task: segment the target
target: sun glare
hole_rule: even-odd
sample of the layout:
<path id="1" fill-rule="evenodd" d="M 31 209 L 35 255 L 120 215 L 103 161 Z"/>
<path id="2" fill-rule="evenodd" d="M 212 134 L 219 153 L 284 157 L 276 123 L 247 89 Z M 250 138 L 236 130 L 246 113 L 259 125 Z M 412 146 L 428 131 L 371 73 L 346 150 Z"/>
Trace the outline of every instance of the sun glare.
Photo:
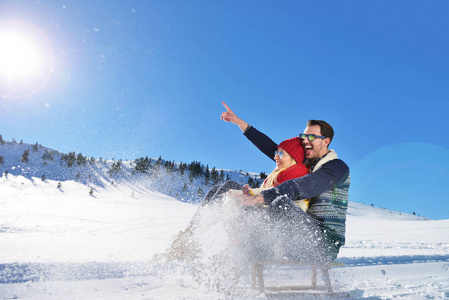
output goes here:
<path id="1" fill-rule="evenodd" d="M 39 72 L 42 67 L 42 58 L 36 46 L 34 45 L 32 40 L 26 37 L 18 35 L 14 33 L 5 33 L 0 35 L 0 39 L 3 45 L 0 49 L 0 63 L 2 67 L 0 71 L 4 77 L 10 80 L 23 79 L 34 75 Z"/>
<path id="2" fill-rule="evenodd" d="M 51 47 L 47 38 L 42 32 L 33 26 L 25 23 L 8 22 L 0 24 L 0 96 L 4 98 L 22 98 L 34 94 L 46 84 L 52 68 L 52 54 Z"/>

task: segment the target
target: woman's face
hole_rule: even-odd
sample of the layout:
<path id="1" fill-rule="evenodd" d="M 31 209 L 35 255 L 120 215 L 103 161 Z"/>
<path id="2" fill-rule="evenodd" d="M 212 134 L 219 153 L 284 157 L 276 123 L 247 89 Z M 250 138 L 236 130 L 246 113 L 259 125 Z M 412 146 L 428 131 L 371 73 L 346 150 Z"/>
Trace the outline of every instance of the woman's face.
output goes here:
<path id="1" fill-rule="evenodd" d="M 278 170 L 289 167 L 292 165 L 293 161 L 293 159 L 283 148 L 279 147 L 277 153 L 274 158 L 276 162 L 276 169 Z M 282 159 L 281 157 L 282 155 Z"/>

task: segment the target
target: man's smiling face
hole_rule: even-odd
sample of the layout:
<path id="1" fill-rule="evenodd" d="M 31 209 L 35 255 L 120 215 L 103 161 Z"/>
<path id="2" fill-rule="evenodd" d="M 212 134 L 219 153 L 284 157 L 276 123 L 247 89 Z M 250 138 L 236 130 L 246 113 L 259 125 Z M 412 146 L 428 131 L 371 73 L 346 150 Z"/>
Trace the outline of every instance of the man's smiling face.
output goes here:
<path id="1" fill-rule="evenodd" d="M 305 157 L 310 160 L 316 159 L 324 155 L 328 152 L 328 146 L 330 142 L 330 138 L 317 138 L 311 143 L 308 138 L 302 139 L 305 150 Z M 304 134 L 313 134 L 321 137 L 321 129 L 319 125 L 313 125 L 311 126 L 307 126 L 304 131 Z"/>

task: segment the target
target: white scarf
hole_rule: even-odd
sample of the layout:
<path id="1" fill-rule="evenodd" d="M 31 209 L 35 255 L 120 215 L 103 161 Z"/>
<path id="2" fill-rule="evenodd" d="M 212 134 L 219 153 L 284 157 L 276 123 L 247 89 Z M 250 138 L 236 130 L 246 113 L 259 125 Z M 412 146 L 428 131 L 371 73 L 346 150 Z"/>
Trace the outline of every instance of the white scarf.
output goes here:
<path id="1" fill-rule="evenodd" d="M 334 150 L 330 149 L 328 153 L 321 159 L 318 162 L 313 168 L 312 171 L 313 172 L 317 171 L 323 164 L 332 160 L 337 159 L 338 159 L 337 153 Z"/>

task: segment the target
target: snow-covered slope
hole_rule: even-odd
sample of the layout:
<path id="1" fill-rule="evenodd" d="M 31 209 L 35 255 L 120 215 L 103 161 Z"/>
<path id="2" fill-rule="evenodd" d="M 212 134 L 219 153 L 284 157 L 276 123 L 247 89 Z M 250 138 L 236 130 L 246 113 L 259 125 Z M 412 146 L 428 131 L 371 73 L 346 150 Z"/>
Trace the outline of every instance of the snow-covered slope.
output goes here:
<path id="1" fill-rule="evenodd" d="M 163 251 L 166 244 L 166 238 L 176 233 L 179 229 L 180 224 L 185 224 L 194 211 L 194 207 L 157 192 L 132 191 L 128 186 L 111 186 L 107 188 L 96 188 L 94 195 L 89 194 L 90 188 L 76 181 L 62 181 L 62 186 L 57 188 L 58 181 L 47 180 L 43 182 L 38 178 L 27 179 L 21 176 L 10 176 L 0 178 L 0 233 L 2 237 L 0 248 L 3 263 L 24 262 L 68 262 L 148 260 L 156 251 Z"/>
<path id="2" fill-rule="evenodd" d="M 0 299 L 22 298 L 35 299 L 216 299 L 225 297 L 220 293 L 195 280 L 186 268 L 170 264 L 163 267 L 151 262 L 155 254 L 164 252 L 177 232 L 184 229 L 196 209 L 196 205 L 184 203 L 157 192 L 134 191 L 127 186 L 117 186 L 98 187 L 94 195 L 89 195 L 89 187 L 79 182 L 65 181 L 58 190 L 57 181 L 8 175 L 0 177 L 0 251 L 1 255 L 0 272 Z M 449 289 L 449 220 L 426 220 L 422 218 L 350 202 L 347 224 L 347 244 L 342 250 L 338 260 L 347 265 L 332 271 L 333 284 L 336 290 L 349 291 L 353 299 L 368 295 L 376 299 L 420 299 L 426 297 L 443 300 Z M 280 267 L 266 271 L 267 284 L 290 284 L 294 278 L 308 278 L 307 271 L 294 269 L 289 271 Z M 264 298 L 268 296 L 249 289 L 240 299 Z M 241 282 L 240 286 L 249 286 L 246 276 Z"/>
<path id="3" fill-rule="evenodd" d="M 186 226 L 197 208 L 196 204 L 184 203 L 154 190 L 146 185 L 128 180 L 117 180 L 113 183 L 107 175 L 108 168 L 97 166 L 99 174 L 97 182 L 72 179 L 42 179 L 40 173 L 36 172 L 37 177 L 2 173 L 0 180 L 0 299 L 209 299 L 222 299 L 227 297 L 223 293 L 212 288 L 206 279 L 215 276 L 215 271 L 205 266 L 201 269 L 190 264 L 162 263 L 154 258 L 156 254 L 164 253 L 176 234 Z M 433 220 L 356 203 L 350 201 L 347 222 L 347 243 L 341 250 L 338 261 L 345 263 L 345 267 L 333 269 L 331 274 L 334 290 L 349 292 L 352 298 L 387 299 L 446 299 L 449 294 L 449 220 Z M 309 271 L 299 268 L 274 267 L 266 270 L 266 284 L 283 285 L 310 278 Z M 227 298 L 246 299 L 265 299 L 270 297 L 249 288 L 248 276 L 243 276 L 238 284 L 243 289 Z M 33 164 L 23 165 L 19 162 L 15 166 L 29 172 L 33 170 Z M 283 296 L 288 299 L 305 298 L 297 295 Z M 6 154 L 4 167 L 13 168 L 6 161 Z M 34 158 L 30 150 L 30 163 Z M 306 299 L 317 299 L 309 295 Z M 36 159 L 42 159 L 36 153 Z"/>
<path id="4" fill-rule="evenodd" d="M 136 172 L 136 161 L 111 160 L 90 158 L 74 152 L 65 154 L 53 149 L 47 148 L 37 143 L 33 145 L 25 143 L 9 142 L 3 141 L 0 145 L 0 175 L 4 173 L 24 177 L 30 179 L 34 177 L 57 181 L 65 181 L 72 180 L 83 184 L 93 189 L 115 185 L 126 186 L 133 190 L 149 191 L 147 190 L 157 191 L 173 197 L 184 202 L 195 202 L 201 199 L 205 192 L 214 184 L 211 178 L 206 183 L 205 174 L 198 176 L 191 176 L 191 170 L 180 171 L 180 163 L 176 163 L 173 169 L 164 167 L 165 160 L 149 159 L 151 167 L 143 172 Z M 221 180 L 229 179 L 244 184 L 250 180 L 260 180 L 259 174 L 230 170 L 215 170 L 223 174 Z"/>

